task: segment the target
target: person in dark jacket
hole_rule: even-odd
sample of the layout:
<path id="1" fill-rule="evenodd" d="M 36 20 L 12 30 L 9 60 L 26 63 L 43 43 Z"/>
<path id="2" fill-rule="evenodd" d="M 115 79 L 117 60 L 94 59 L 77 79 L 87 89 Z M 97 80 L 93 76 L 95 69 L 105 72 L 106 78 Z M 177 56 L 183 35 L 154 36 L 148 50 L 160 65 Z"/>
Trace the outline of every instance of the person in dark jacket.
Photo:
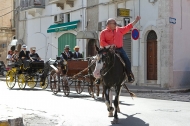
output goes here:
<path id="1" fill-rule="evenodd" d="M 31 49 L 32 51 L 30 55 L 30 58 L 32 62 L 37 61 L 42 61 L 39 55 L 38 54 L 37 52 L 36 54 L 36 48 L 34 47 Z"/>
<path id="2" fill-rule="evenodd" d="M 22 50 L 19 54 L 19 58 L 23 60 L 29 60 L 31 58 L 29 56 L 30 52 L 26 50 L 27 48 L 27 46 L 26 45 L 22 45 Z"/>
<path id="3" fill-rule="evenodd" d="M 74 50 L 76 51 L 73 53 L 73 58 L 78 59 L 79 58 L 83 58 L 83 56 L 79 51 L 79 46 L 75 46 Z"/>
<path id="4" fill-rule="evenodd" d="M 62 59 L 69 60 L 73 58 L 73 54 L 70 50 L 69 45 L 65 45 L 64 52 L 60 54 L 62 55 L 60 56 Z"/>

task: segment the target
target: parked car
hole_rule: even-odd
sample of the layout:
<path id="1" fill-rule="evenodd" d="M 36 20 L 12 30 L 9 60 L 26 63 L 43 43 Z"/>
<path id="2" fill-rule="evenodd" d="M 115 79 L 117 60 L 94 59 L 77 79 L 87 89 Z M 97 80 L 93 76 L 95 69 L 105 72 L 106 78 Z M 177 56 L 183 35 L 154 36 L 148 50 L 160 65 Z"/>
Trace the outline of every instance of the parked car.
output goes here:
<path id="1" fill-rule="evenodd" d="M 6 76 L 7 72 L 9 69 L 7 68 L 6 67 L 3 61 L 0 61 L 0 75 Z"/>

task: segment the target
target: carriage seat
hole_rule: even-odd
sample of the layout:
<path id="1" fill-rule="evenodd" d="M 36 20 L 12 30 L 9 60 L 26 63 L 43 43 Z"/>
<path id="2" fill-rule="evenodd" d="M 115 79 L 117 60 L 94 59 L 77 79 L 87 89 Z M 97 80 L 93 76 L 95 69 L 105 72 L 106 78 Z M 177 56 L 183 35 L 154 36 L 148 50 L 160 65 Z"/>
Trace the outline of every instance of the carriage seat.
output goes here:
<path id="1" fill-rule="evenodd" d="M 30 62 L 30 68 L 35 69 L 43 69 L 44 67 L 44 62 L 42 61 L 38 62 Z"/>

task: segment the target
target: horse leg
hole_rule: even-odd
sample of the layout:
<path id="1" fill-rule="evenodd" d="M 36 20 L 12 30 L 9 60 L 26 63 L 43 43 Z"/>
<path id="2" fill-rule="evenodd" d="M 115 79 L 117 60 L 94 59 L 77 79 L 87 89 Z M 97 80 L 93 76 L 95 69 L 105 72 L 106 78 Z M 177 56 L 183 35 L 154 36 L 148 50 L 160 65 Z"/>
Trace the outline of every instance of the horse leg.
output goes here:
<path id="1" fill-rule="evenodd" d="M 113 97 L 112 92 L 112 90 L 110 90 L 109 97 L 110 103 L 110 107 L 114 108 L 112 106 Z M 113 117 L 113 111 L 115 110 L 110 110 L 108 116 L 109 117 Z"/>
<path id="2" fill-rule="evenodd" d="M 105 94 L 104 87 L 103 85 L 102 97 L 102 99 L 105 99 Z"/>
<path id="3" fill-rule="evenodd" d="M 109 105 L 111 104 L 110 101 L 109 97 L 110 91 L 110 89 L 106 88 L 104 88 L 106 100 L 105 101 L 106 107 L 107 105 L 107 110 L 110 112 L 114 110 L 114 108 Z M 110 117 L 109 114 L 108 116 Z"/>
<path id="4" fill-rule="evenodd" d="M 99 90 L 100 92 L 99 85 L 96 85 L 97 91 L 97 96 L 99 96 Z"/>
<path id="5" fill-rule="evenodd" d="M 112 124 L 117 124 L 118 122 L 118 116 L 117 111 L 119 100 L 119 94 L 121 87 L 120 85 L 115 88 L 116 95 L 115 93 L 114 105 L 115 109 L 114 116 L 114 121 L 113 119 Z"/>
<path id="6" fill-rule="evenodd" d="M 117 112 L 120 113 L 119 100 L 120 95 L 122 88 L 121 86 L 119 93 L 118 99 L 118 103 Z"/>

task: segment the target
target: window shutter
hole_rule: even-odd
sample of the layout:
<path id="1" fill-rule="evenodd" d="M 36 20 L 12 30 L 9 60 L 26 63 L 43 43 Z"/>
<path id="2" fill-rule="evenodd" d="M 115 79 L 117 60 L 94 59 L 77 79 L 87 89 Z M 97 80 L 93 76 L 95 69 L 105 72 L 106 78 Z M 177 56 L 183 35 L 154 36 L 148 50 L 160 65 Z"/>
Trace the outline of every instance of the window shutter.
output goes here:
<path id="1" fill-rule="evenodd" d="M 131 62 L 131 33 L 127 33 L 129 34 L 125 34 L 123 37 L 123 47 L 125 51 L 126 52 L 129 59 Z"/>

